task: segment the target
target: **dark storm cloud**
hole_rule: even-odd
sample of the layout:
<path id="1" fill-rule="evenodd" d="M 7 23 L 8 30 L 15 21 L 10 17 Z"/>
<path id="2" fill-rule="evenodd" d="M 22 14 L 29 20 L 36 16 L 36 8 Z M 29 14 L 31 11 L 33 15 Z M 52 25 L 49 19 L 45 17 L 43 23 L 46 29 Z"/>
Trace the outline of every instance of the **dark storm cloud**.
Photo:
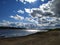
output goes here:
<path id="1" fill-rule="evenodd" d="M 51 10 L 54 12 L 56 17 L 60 17 L 60 0 L 54 0 L 51 6 Z"/>

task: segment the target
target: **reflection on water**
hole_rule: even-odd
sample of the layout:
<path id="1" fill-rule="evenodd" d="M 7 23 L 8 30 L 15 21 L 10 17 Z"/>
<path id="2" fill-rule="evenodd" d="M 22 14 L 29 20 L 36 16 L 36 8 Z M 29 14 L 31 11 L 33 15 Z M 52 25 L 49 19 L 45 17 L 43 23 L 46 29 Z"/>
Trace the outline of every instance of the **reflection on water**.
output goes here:
<path id="1" fill-rule="evenodd" d="M 29 35 L 37 32 L 44 32 L 42 31 L 46 32 L 48 30 L 0 30 L 0 37 L 6 37 L 4 38 L 11 37 L 23 36 Z"/>

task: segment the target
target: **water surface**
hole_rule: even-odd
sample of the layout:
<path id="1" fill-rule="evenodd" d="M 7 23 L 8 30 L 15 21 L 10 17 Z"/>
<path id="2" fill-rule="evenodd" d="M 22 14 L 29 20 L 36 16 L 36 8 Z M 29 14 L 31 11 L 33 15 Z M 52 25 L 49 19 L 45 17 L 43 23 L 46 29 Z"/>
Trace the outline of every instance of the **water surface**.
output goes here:
<path id="1" fill-rule="evenodd" d="M 5 37 L 3 38 L 12 37 L 16 37 L 21 36 L 25 36 L 36 33 L 37 32 L 44 32 L 42 31 L 46 32 L 48 30 L 0 30 L 0 37 Z"/>

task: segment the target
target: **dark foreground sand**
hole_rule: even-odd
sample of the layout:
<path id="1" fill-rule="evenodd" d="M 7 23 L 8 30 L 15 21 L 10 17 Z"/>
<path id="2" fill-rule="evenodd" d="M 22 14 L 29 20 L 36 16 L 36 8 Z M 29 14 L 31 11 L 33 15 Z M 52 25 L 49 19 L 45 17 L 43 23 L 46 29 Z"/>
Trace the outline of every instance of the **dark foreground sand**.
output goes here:
<path id="1" fill-rule="evenodd" d="M 38 33 L 24 37 L 12 38 L 4 39 L 0 39 L 0 45 L 60 45 L 60 31 L 51 31 L 43 33 Z"/>

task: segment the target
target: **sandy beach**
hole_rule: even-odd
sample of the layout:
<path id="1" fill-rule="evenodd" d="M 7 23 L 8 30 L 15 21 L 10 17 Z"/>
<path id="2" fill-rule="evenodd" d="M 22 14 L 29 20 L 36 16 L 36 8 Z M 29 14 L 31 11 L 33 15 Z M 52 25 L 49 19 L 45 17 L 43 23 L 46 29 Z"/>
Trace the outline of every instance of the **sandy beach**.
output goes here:
<path id="1" fill-rule="evenodd" d="M 42 32 L 30 35 L 23 37 L 10 38 L 4 38 L 6 39 L 0 38 L 0 45 L 60 45 L 60 31 L 58 30 L 59 31 L 54 31 Z"/>

